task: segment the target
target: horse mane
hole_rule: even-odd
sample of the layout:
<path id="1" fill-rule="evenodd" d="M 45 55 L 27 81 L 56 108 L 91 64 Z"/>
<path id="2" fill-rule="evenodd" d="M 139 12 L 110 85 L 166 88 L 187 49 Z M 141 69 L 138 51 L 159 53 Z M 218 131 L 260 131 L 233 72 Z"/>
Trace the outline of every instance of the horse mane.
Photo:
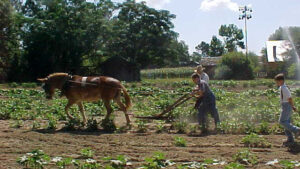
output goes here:
<path id="1" fill-rule="evenodd" d="M 68 73 L 53 73 L 49 75 L 48 75 L 47 79 L 48 77 L 48 79 L 53 77 L 64 76 L 68 76 Z"/>

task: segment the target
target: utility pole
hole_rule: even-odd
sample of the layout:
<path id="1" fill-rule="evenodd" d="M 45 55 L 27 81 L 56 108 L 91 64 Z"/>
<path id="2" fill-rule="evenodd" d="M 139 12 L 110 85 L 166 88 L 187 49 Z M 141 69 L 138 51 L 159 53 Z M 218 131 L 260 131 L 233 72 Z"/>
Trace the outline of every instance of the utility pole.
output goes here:
<path id="1" fill-rule="evenodd" d="M 251 12 L 252 14 L 252 8 L 248 6 L 242 6 L 240 7 L 239 8 L 240 13 L 239 18 L 239 20 L 244 20 L 245 22 L 245 38 L 246 52 L 246 56 L 248 60 L 248 37 L 247 33 L 248 35 L 247 28 L 247 20 L 251 19 L 252 17 Z"/>

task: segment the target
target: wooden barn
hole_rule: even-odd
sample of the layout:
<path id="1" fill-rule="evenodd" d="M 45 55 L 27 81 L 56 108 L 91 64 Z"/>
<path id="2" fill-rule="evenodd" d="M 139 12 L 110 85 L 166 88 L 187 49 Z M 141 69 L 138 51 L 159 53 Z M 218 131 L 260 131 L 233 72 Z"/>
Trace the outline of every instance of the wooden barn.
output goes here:
<path id="1" fill-rule="evenodd" d="M 117 79 L 121 81 L 126 81 L 130 82 L 135 81 L 140 81 L 140 70 L 137 66 L 136 64 L 129 62 L 122 58 L 116 57 L 112 57 L 101 64 L 101 71 L 103 76 L 109 76 Z"/>

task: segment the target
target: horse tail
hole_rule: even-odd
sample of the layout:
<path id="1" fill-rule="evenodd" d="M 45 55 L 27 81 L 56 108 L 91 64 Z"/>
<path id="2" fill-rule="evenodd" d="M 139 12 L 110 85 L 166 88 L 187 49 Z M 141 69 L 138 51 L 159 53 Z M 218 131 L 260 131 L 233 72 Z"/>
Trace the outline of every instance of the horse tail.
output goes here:
<path id="1" fill-rule="evenodd" d="M 126 111 L 130 108 L 132 104 L 131 101 L 130 97 L 125 87 L 121 84 L 121 87 L 124 95 L 126 107 Z"/>

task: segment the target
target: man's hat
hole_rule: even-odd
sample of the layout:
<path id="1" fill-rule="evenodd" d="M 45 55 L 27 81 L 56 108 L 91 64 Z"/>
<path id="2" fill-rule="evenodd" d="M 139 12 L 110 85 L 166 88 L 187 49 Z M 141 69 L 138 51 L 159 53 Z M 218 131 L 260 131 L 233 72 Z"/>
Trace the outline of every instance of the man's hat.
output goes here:
<path id="1" fill-rule="evenodd" d="M 195 70 L 194 71 L 194 72 L 199 73 L 199 72 L 203 72 L 205 69 L 206 68 L 202 67 L 202 65 L 198 65 L 200 66 L 197 66 Z"/>

